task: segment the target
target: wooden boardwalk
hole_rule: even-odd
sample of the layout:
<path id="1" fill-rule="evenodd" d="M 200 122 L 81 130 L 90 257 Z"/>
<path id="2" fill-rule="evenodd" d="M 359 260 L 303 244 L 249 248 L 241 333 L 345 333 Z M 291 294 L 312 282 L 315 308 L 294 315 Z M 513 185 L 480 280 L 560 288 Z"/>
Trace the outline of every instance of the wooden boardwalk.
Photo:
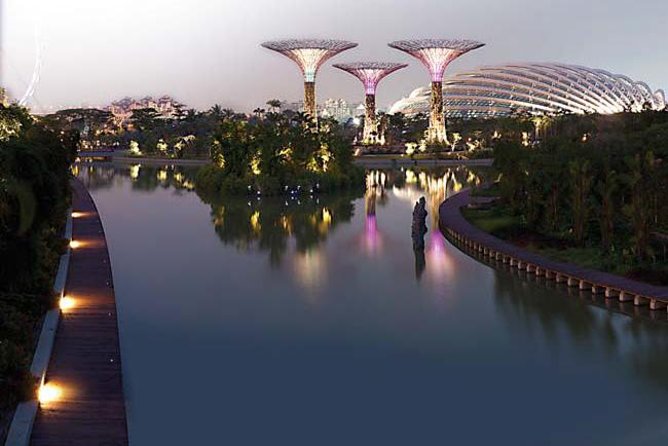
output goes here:
<path id="1" fill-rule="evenodd" d="M 63 312 L 63 316 L 56 335 L 55 345 L 46 376 L 46 383 L 61 392 L 59 397 L 48 403 L 41 403 L 34 425 L 31 440 L 32 445 L 74 446 L 79 445 L 128 445 L 128 439 L 115 300 L 110 263 L 102 224 L 92 199 L 81 182 L 76 179 L 73 183 L 73 240 L 81 243 L 80 247 L 73 249 L 66 287 L 66 295 L 72 298 L 73 307 Z"/>
<path id="2" fill-rule="evenodd" d="M 471 224 L 462 215 L 461 208 L 470 204 L 472 200 L 469 188 L 443 202 L 440 208 L 440 227 L 447 236 L 465 248 L 479 253 L 488 258 L 501 261 L 515 268 L 562 283 L 588 291 L 596 295 L 602 294 L 608 299 L 617 299 L 621 302 L 632 302 L 637 306 L 648 306 L 652 310 L 660 310 L 665 312 L 668 305 L 668 287 L 654 286 L 615 275 L 577 266 L 573 264 L 553 261 L 492 236 Z"/>

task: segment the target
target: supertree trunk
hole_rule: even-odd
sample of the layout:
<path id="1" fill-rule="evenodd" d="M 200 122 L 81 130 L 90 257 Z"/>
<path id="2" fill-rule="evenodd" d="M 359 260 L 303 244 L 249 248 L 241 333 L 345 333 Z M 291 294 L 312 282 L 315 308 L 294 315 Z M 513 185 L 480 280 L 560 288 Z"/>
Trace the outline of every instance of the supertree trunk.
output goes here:
<path id="1" fill-rule="evenodd" d="M 428 141 L 433 144 L 442 144 L 447 142 L 447 137 L 445 123 L 443 99 L 443 93 L 442 82 L 438 81 L 432 82 L 430 120 L 428 134 Z"/>
<path id="2" fill-rule="evenodd" d="M 317 121 L 318 116 L 317 113 L 316 97 L 315 88 L 315 82 L 306 81 L 304 84 L 304 112 L 309 115 L 312 120 Z"/>
<path id="3" fill-rule="evenodd" d="M 367 94 L 365 104 L 365 115 L 363 139 L 364 144 L 376 144 L 378 140 L 376 114 L 376 107 L 375 94 Z"/>

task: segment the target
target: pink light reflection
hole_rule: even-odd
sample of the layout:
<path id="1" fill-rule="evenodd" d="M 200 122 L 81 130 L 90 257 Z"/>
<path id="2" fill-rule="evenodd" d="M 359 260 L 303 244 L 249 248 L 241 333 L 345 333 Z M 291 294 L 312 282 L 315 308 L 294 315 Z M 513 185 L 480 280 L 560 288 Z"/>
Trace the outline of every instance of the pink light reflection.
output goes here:
<path id="1" fill-rule="evenodd" d="M 363 239 L 363 245 L 362 247 L 365 252 L 371 255 L 378 254 L 382 249 L 382 236 L 378 229 L 377 222 L 377 218 L 375 214 L 370 214 L 366 216 L 365 225 L 365 231 Z"/>
<path id="2" fill-rule="evenodd" d="M 437 283 L 441 283 L 454 276 L 456 265 L 447 249 L 447 242 L 445 238 L 438 228 L 430 232 L 426 250 L 428 275 Z"/>

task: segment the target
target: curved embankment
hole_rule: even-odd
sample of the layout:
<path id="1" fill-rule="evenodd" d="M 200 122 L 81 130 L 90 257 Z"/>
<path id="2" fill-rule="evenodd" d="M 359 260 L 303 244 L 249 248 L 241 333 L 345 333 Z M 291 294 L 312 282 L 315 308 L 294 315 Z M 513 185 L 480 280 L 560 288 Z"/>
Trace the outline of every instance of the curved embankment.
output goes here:
<path id="1" fill-rule="evenodd" d="M 67 305 L 62 306 L 62 316 L 56 333 L 54 346 L 40 393 L 40 405 L 32 430 L 30 445 L 86 445 L 101 444 L 128 445 L 128 439 L 115 299 L 110 262 L 103 227 L 93 200 L 81 182 L 76 179 L 73 183 L 73 201 L 72 250 L 64 293 L 68 298 Z"/>
<path id="2" fill-rule="evenodd" d="M 424 159 L 414 160 L 410 158 L 385 158 L 381 155 L 376 156 L 363 156 L 354 158 L 354 163 L 365 168 L 374 169 L 381 169 L 403 167 L 455 167 L 459 166 L 480 167 L 490 167 L 494 163 L 492 159 L 453 160 L 441 159 Z"/>
<path id="3" fill-rule="evenodd" d="M 666 312 L 668 307 L 668 288 L 650 285 L 615 275 L 577 266 L 573 264 L 553 261 L 499 239 L 485 232 L 468 222 L 461 213 L 461 208 L 468 205 L 471 201 L 470 189 L 466 189 L 443 202 L 440 207 L 440 225 L 443 233 L 465 251 L 476 253 L 491 260 L 496 260 L 519 270 L 582 290 L 590 292 L 594 295 L 604 295 L 606 299 L 615 299 L 621 302 L 632 302 L 636 306 L 648 306 L 650 310 Z"/>

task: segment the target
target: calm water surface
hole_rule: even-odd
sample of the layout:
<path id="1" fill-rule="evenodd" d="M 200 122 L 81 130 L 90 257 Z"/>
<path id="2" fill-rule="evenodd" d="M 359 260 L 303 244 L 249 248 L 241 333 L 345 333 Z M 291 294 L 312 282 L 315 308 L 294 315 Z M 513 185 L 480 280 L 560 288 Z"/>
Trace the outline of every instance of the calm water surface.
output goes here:
<path id="1" fill-rule="evenodd" d="M 451 246 L 436 229 L 437 207 L 445 195 L 477 179 L 476 174 L 460 169 L 370 172 L 370 192 L 295 199 L 230 199 L 206 204 L 191 189 L 192 172 L 169 168 L 99 166 L 80 168 L 102 216 L 110 248 L 118 306 L 131 445 L 492 445 L 668 445 L 668 327 L 663 323 L 637 320 L 591 305 L 581 298 L 481 264 Z M 429 217 L 424 251 L 414 251 L 410 235 L 412 205 L 422 195 L 427 197 Z"/>

